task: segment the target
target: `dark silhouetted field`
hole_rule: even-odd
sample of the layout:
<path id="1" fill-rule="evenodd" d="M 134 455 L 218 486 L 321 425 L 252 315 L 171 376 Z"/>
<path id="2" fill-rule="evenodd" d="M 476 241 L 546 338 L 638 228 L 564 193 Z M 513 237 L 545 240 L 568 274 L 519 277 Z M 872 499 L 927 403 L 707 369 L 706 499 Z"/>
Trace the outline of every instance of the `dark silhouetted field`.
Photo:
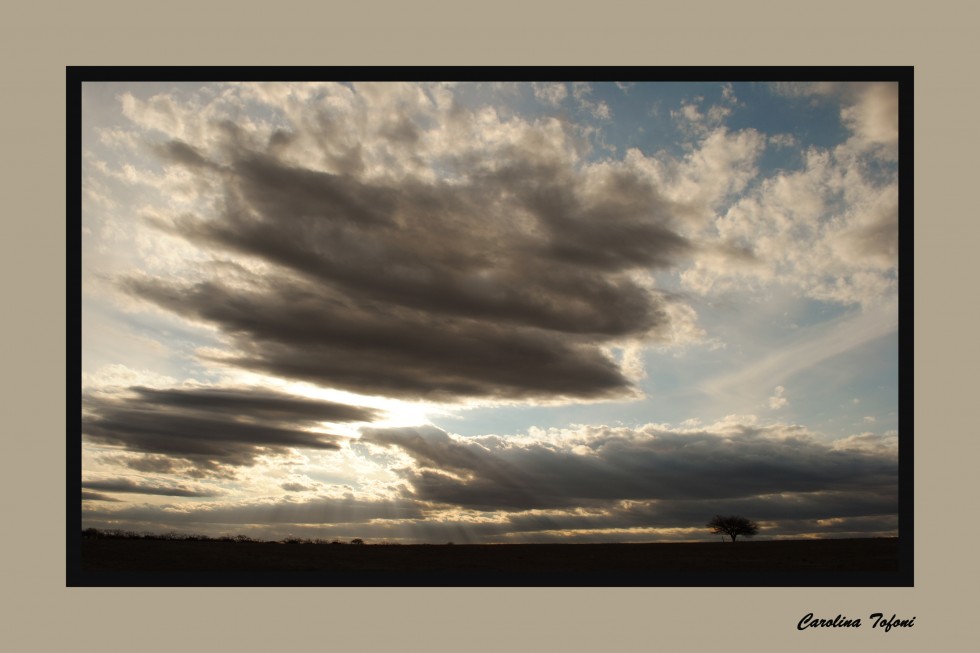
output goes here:
<path id="1" fill-rule="evenodd" d="M 133 539 L 82 539 L 81 571 L 220 571 L 243 572 L 258 571 L 373 572 L 557 573 L 748 571 L 828 571 L 897 571 L 900 552 L 897 538 L 722 542 L 703 543 L 442 545 L 364 545 L 292 544 L 267 542 L 177 541 Z"/>

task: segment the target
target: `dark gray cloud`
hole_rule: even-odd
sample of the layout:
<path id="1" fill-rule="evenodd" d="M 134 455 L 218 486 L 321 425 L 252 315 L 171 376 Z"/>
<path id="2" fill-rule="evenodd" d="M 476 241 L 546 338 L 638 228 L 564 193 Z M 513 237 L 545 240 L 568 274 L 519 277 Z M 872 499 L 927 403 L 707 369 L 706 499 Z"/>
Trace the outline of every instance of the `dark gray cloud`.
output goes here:
<path id="1" fill-rule="evenodd" d="M 120 500 L 103 494 L 86 490 L 81 491 L 81 497 L 83 501 L 95 501 L 118 502 Z"/>
<path id="2" fill-rule="evenodd" d="M 226 466 L 215 460 L 203 459 L 199 457 L 189 458 L 177 458 L 171 455 L 150 453 L 143 453 L 131 451 L 124 453 L 99 455 L 98 459 L 105 464 L 122 466 L 140 472 L 148 472 L 156 474 L 164 474 L 201 479 L 212 478 L 235 479 L 237 475 L 234 467 Z"/>
<path id="3" fill-rule="evenodd" d="M 630 395 L 631 383 L 601 348 L 622 338 L 658 339 L 670 332 L 667 298 L 632 278 L 633 270 L 668 267 L 694 249 L 674 226 L 671 205 L 643 175 L 622 164 L 583 169 L 542 130 L 529 127 L 524 135 L 476 157 L 473 152 L 441 160 L 449 180 L 435 181 L 425 177 L 366 177 L 360 167 L 329 172 L 300 166 L 281 153 L 301 136 L 277 132 L 264 151 L 236 129 L 223 130 L 220 168 L 210 166 L 200 146 L 176 140 L 156 148 L 168 162 L 208 176 L 221 188 L 221 205 L 208 216 L 180 216 L 156 225 L 197 245 L 271 263 L 261 277 L 226 276 L 215 266 L 209 279 L 195 285 L 159 278 L 127 278 L 121 283 L 128 292 L 186 317 L 218 326 L 234 348 L 222 362 L 253 370 L 371 394 L 450 400 L 466 396 L 592 398 Z M 420 139 L 419 130 L 406 116 L 365 146 L 380 150 Z"/>
<path id="4" fill-rule="evenodd" d="M 766 531 L 769 536 L 789 532 L 814 532 L 838 527 L 844 524 L 857 531 L 860 524 L 876 526 L 868 530 L 892 530 L 897 517 L 897 498 L 894 490 L 873 489 L 863 493 L 841 492 L 808 492 L 755 496 L 732 500 L 716 499 L 625 501 L 607 502 L 600 507 L 594 506 L 584 512 L 579 510 L 511 513 L 506 520 L 510 529 L 517 532 L 652 528 L 701 528 L 713 514 L 742 514 L 767 524 Z"/>
<path id="5" fill-rule="evenodd" d="M 311 491 L 317 489 L 316 486 L 310 486 L 299 483 L 291 482 L 280 484 L 281 488 L 289 492 L 298 492 Z"/>
<path id="6" fill-rule="evenodd" d="M 432 319 L 418 312 L 351 305 L 341 300 L 328 301 L 310 286 L 284 281 L 263 291 L 238 290 L 209 282 L 187 288 L 158 281 L 133 279 L 126 286 L 139 295 L 189 318 L 220 324 L 236 345 L 236 352 L 215 360 L 267 373 L 370 394 L 450 400 L 460 396 L 553 397 L 592 397 L 621 395 L 630 385 L 621 371 L 592 344 L 540 330 L 509 329 L 490 322 L 455 319 Z"/>
<path id="7" fill-rule="evenodd" d="M 605 170 L 588 179 L 560 166 L 535 164 L 518 155 L 514 163 L 498 168 L 488 178 L 490 185 L 513 195 L 518 208 L 533 216 L 545 236 L 537 243 L 546 256 L 575 266 L 608 271 L 617 271 L 638 267 L 667 267 L 693 250 L 693 244 L 674 230 L 671 204 L 660 196 L 654 186 L 635 172 L 625 168 Z M 589 193 L 578 190 L 580 185 L 589 182 Z"/>
<path id="8" fill-rule="evenodd" d="M 206 168 L 215 166 L 196 148 L 183 141 L 174 139 L 158 145 L 154 146 L 154 151 L 163 159 L 174 163 L 181 164 L 190 168 Z"/>
<path id="9" fill-rule="evenodd" d="M 118 528 L 121 522 L 130 530 L 203 532 L 215 534 L 232 532 L 279 538 L 288 534 L 317 538 L 361 537 L 376 541 L 386 539 L 428 542 L 559 541 L 587 542 L 713 539 L 705 524 L 715 513 L 738 513 L 750 515 L 764 526 L 759 536 L 767 539 L 818 535 L 830 537 L 860 537 L 893 535 L 897 528 L 894 497 L 840 493 L 803 493 L 753 500 L 724 501 L 612 502 L 601 508 L 511 512 L 489 518 L 480 512 L 448 513 L 440 511 L 443 506 L 402 499 L 397 501 L 317 498 L 303 501 L 281 499 L 273 503 L 189 506 L 177 512 L 165 506 L 144 505 L 113 509 L 88 505 L 82 510 L 85 527 Z M 666 529 L 650 535 L 650 529 Z"/>
<path id="10" fill-rule="evenodd" d="M 518 443 L 494 436 L 457 439 L 434 427 L 412 429 L 364 429 L 361 442 L 388 447 L 396 446 L 414 458 L 416 465 L 401 472 L 414 488 L 414 498 L 482 510 L 518 510 L 606 505 L 618 500 L 709 501 L 719 505 L 744 500 L 757 507 L 769 505 L 770 497 L 787 493 L 848 493 L 852 498 L 865 494 L 886 496 L 892 502 L 897 484 L 897 465 L 893 455 L 854 450 L 836 450 L 809 437 L 796 427 L 762 428 L 744 427 L 735 435 L 705 432 L 637 431 L 601 431 L 563 447 L 547 442 Z"/>
<path id="11" fill-rule="evenodd" d="M 221 492 L 211 490 L 190 488 L 182 485 L 170 486 L 139 483 L 129 479 L 113 479 L 109 480 L 91 480 L 82 482 L 82 489 L 96 490 L 113 493 L 129 493 L 168 496 L 189 497 L 212 497 L 221 495 Z"/>
<path id="12" fill-rule="evenodd" d="M 330 422 L 367 422 L 376 419 L 380 412 L 368 408 L 251 389 L 211 388 L 187 389 L 160 389 L 134 386 L 131 391 L 136 392 L 139 402 L 180 410 L 206 411 L 210 414 L 239 415 L 246 413 L 250 419 L 266 421 L 301 422 L 325 421 Z"/>
<path id="13" fill-rule="evenodd" d="M 123 394 L 89 393 L 83 397 L 83 434 L 90 441 L 118 446 L 147 455 L 127 462 L 129 466 L 142 471 L 173 472 L 187 464 L 220 475 L 222 467 L 253 464 L 258 455 L 285 453 L 289 448 L 338 449 L 336 437 L 304 429 L 320 422 L 369 421 L 378 415 L 371 409 L 303 398 L 267 391 L 225 388 L 159 389 L 133 387 Z"/>
<path id="14" fill-rule="evenodd" d="M 179 466 L 173 459 L 167 456 L 158 454 L 146 454 L 134 458 L 127 456 L 105 456 L 101 458 L 104 462 L 122 464 L 135 470 L 144 472 L 161 473 L 167 473 L 174 472 Z"/>
<path id="15" fill-rule="evenodd" d="M 87 520 L 109 519 L 124 520 L 137 523 L 155 523 L 165 527 L 179 526 L 190 529 L 210 525 L 222 527 L 253 524 L 361 524 L 376 520 L 405 520 L 420 519 L 424 517 L 423 506 L 417 502 L 409 500 L 387 501 L 373 501 L 350 498 L 330 498 L 320 497 L 304 501 L 296 501 L 287 496 L 274 502 L 186 507 L 179 511 L 169 510 L 166 506 L 132 505 L 119 509 L 105 510 L 95 507 L 83 508 L 83 518 Z"/>
<path id="16" fill-rule="evenodd" d="M 766 539 L 816 534 L 835 537 L 861 537 L 893 535 L 897 529 L 897 517 L 894 513 L 894 501 L 853 499 L 844 514 L 834 512 L 842 504 L 818 495 L 788 494 L 781 498 L 782 508 L 771 510 L 772 506 L 753 502 L 728 503 L 715 501 L 665 502 L 627 502 L 589 510 L 543 511 L 508 513 L 505 518 L 486 522 L 444 521 L 430 526 L 427 533 L 419 523 L 398 524 L 400 530 L 433 542 L 448 538 L 458 541 L 519 541 L 526 539 L 538 542 L 555 541 L 598 542 L 622 540 L 640 541 L 682 539 L 709 539 L 713 537 L 705 525 L 714 514 L 747 514 L 763 524 L 760 536 Z M 654 536 L 644 532 L 645 529 L 663 529 Z M 787 513 L 791 517 L 779 517 L 776 513 Z M 367 534 L 378 536 L 384 531 L 379 531 Z"/>
<path id="17" fill-rule="evenodd" d="M 797 426 L 724 425 L 708 429 L 677 431 L 651 425 L 637 429 L 593 427 L 548 438 L 454 437 L 436 427 L 368 429 L 350 446 L 355 454 L 369 457 L 396 449 L 411 456 L 412 465 L 392 468 L 405 482 L 389 487 L 402 495 L 394 500 L 319 497 L 300 501 L 285 496 L 273 502 L 193 506 L 179 512 L 148 505 L 115 509 L 88 504 L 83 515 L 88 525 L 127 523 L 134 528 L 215 532 L 240 531 L 277 537 L 291 534 L 312 537 L 359 537 L 431 542 L 542 541 L 629 541 L 711 538 L 705 523 L 715 514 L 744 514 L 761 523 L 765 538 L 812 536 L 846 537 L 890 535 L 897 529 L 897 464 L 894 448 L 847 447 L 847 441 L 822 443 Z M 316 489 L 293 481 L 281 486 L 290 493 Z"/>

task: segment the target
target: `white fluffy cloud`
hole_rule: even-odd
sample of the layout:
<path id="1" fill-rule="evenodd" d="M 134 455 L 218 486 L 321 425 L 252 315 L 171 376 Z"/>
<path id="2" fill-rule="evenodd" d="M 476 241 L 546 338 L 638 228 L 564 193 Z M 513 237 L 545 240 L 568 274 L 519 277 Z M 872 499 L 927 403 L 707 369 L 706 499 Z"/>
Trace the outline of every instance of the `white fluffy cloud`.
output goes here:
<path id="1" fill-rule="evenodd" d="M 773 410 L 781 409 L 789 404 L 789 400 L 784 396 L 785 392 L 785 388 L 782 386 L 776 386 L 772 395 L 769 399 L 769 407 Z"/>
<path id="2" fill-rule="evenodd" d="M 806 297 L 848 305 L 873 305 L 894 294 L 897 286 L 898 194 L 894 172 L 880 180 L 872 159 L 855 155 L 847 143 L 832 150 L 813 148 L 806 151 L 802 170 L 780 172 L 762 180 L 725 207 L 718 204 L 725 192 L 720 189 L 713 193 L 714 204 L 703 202 L 717 211 L 713 224 L 700 234 L 717 246 L 681 274 L 685 288 L 701 293 L 730 291 L 744 284 L 782 284 L 797 288 Z M 743 183 L 733 183 L 735 191 L 744 189 L 754 170 L 743 166 Z M 715 155 L 727 168 L 737 170 L 736 159 Z M 699 166 L 716 172 L 726 168 L 723 164 Z M 692 183 L 703 194 L 702 186 Z"/>
<path id="3" fill-rule="evenodd" d="M 541 101 L 553 106 L 559 106 L 568 96 L 568 91 L 566 83 L 558 83 L 550 82 L 548 83 L 533 83 L 533 90 L 535 97 Z"/>

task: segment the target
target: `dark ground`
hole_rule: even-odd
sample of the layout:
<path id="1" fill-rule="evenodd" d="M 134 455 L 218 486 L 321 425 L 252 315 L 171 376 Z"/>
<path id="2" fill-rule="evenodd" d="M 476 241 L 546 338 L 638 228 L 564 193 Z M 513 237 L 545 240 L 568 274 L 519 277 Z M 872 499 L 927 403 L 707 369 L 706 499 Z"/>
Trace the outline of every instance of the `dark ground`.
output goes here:
<path id="1" fill-rule="evenodd" d="M 514 574 L 568 573 L 731 572 L 889 572 L 899 570 L 898 538 L 715 542 L 707 543 L 592 544 L 420 545 L 291 544 L 264 542 L 176 541 L 128 539 L 82 539 L 80 570 L 84 572 L 125 571 L 158 571 L 261 572 L 265 571 L 361 573 L 370 574 L 378 572 Z"/>

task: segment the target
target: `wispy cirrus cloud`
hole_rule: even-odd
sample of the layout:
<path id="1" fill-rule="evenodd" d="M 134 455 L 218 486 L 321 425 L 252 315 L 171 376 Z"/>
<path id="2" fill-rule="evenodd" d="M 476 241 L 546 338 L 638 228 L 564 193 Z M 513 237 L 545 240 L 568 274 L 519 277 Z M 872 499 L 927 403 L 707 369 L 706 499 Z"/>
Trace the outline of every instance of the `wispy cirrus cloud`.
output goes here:
<path id="1" fill-rule="evenodd" d="M 848 313 L 815 326 L 809 327 L 784 343 L 772 346 L 764 356 L 740 369 L 716 376 L 705 381 L 701 388 L 703 392 L 717 400 L 734 401 L 744 401 L 760 388 L 770 388 L 781 385 L 798 374 L 821 363 L 894 333 L 897 328 L 897 317 L 893 306 L 859 313 Z"/>

